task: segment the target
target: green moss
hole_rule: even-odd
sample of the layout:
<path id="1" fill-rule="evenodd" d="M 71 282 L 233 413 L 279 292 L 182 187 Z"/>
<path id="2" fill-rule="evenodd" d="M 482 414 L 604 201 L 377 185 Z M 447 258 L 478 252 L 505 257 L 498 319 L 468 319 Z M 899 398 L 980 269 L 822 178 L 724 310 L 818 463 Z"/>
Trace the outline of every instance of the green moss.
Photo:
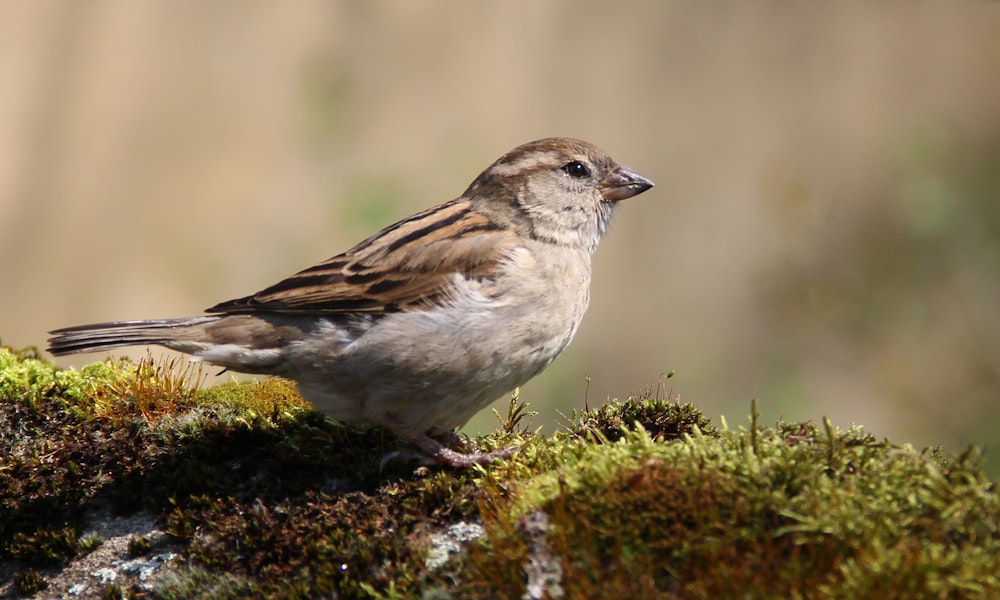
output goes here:
<path id="1" fill-rule="evenodd" d="M 78 541 L 79 532 L 74 527 L 62 527 L 54 529 L 41 527 L 31 532 L 18 532 L 12 535 L 6 548 L 12 557 L 23 562 L 39 565 L 46 565 L 57 564 L 75 556 L 79 548 Z"/>
<path id="2" fill-rule="evenodd" d="M 704 415 L 691 404 L 684 404 L 662 399 L 646 399 L 630 397 L 622 402 L 614 400 L 596 409 L 587 411 L 575 418 L 572 429 L 579 435 L 594 436 L 599 440 L 615 442 L 621 438 L 625 432 L 640 427 L 649 433 L 654 438 L 660 441 L 668 441 L 680 438 L 697 430 L 709 435 L 716 435 L 716 429 Z"/>
<path id="3" fill-rule="evenodd" d="M 25 596 L 30 596 L 47 588 L 48 584 L 42 575 L 34 569 L 29 568 L 14 574 L 14 581 L 15 589 L 21 594 Z"/>
<path id="4" fill-rule="evenodd" d="M 149 509 L 182 547 L 182 561 L 154 595 L 165 598 L 298 597 L 521 597 L 527 591 L 572 597 L 612 596 L 671 597 L 986 597 L 1000 594 L 1000 509 L 994 483 L 984 477 L 975 448 L 955 457 L 937 449 L 922 451 L 876 439 L 859 428 L 841 430 L 826 422 L 761 426 L 754 416 L 745 428 L 714 427 L 694 407 L 641 395 L 576 415 L 570 430 L 543 437 L 528 430 L 525 406 L 514 401 L 497 432 L 475 441 L 484 450 L 515 444 L 523 449 L 508 460 L 465 471 L 392 463 L 380 474 L 378 458 L 402 443 L 386 430 L 339 425 L 309 409 L 286 381 L 274 380 L 198 389 L 199 373 L 179 363 L 107 362 L 64 372 L 30 352 L 0 350 L 0 559 L 19 562 L 18 586 L 28 591 L 46 583 L 33 568 L 63 564 L 101 541 L 79 537 L 88 513 L 109 506 L 117 512 Z M 459 523 L 480 524 L 485 534 L 445 564 L 430 568 L 424 563 L 440 533 Z M 129 546 L 133 556 L 149 550 L 138 537 Z M 120 598 L 117 586 L 105 595 Z"/>
<path id="5" fill-rule="evenodd" d="M 833 597 L 908 597 L 1000 593 L 1000 538 L 996 529 L 1000 508 L 993 483 L 984 479 L 974 452 L 942 462 L 937 455 L 876 441 L 859 429 L 819 431 L 812 426 L 780 427 L 722 432 L 717 438 L 697 434 L 663 445 L 642 428 L 624 433 L 618 443 L 589 447 L 550 472 L 538 474 L 516 487 L 499 479 L 485 489 L 482 511 L 488 534 L 480 550 L 472 554 L 466 567 L 470 594 L 507 596 L 523 594 L 523 578 L 496 568 L 496 556 L 508 564 L 525 565 L 531 557 L 523 523 L 539 510 L 549 517 L 543 540 L 559 563 L 568 597 L 588 596 L 595 588 L 616 597 L 670 592 L 685 597 L 753 594 L 769 597 L 814 597 L 817 589 Z"/>
<path id="6" fill-rule="evenodd" d="M 149 553 L 152 547 L 152 543 L 150 539 L 143 535 L 134 535 L 129 538 L 127 548 L 127 555 L 133 558 L 145 555 Z"/>

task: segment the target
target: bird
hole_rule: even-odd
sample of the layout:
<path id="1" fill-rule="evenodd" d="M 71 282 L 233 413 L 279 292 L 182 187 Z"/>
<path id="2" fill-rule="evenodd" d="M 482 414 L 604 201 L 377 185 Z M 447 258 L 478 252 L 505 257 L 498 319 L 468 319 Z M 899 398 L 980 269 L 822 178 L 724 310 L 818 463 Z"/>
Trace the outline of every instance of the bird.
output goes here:
<path id="1" fill-rule="evenodd" d="M 413 454 L 431 464 L 465 468 L 512 456 L 517 446 L 486 452 L 470 447 L 454 432 L 485 406 L 537 376 L 569 345 L 589 304 L 593 253 L 607 232 L 618 203 L 653 188 L 653 181 L 616 161 L 594 144 L 572 138 L 554 137 L 528 142 L 506 153 L 478 175 L 460 196 L 389 225 L 346 251 L 253 294 L 213 305 L 201 316 L 89 324 L 52 330 L 48 349 L 54 356 L 140 345 L 157 345 L 190 355 L 192 359 L 238 372 L 275 376 L 293 380 L 303 398 L 335 420 L 387 427 L 414 446 Z"/>

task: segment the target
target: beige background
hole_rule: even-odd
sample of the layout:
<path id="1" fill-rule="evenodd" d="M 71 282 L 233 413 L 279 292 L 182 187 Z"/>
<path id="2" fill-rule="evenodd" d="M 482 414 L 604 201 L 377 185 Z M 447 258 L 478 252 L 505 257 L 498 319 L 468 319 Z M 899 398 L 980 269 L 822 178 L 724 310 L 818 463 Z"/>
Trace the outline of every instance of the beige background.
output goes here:
<path id="1" fill-rule="evenodd" d="M 877 435 L 927 445 L 1000 444 L 1000 5 L 992 2 L 579 2 L 67 2 L 4 2 L 0 12 L 0 337 L 9 346 L 43 345 L 47 329 L 86 322 L 195 314 L 215 302 L 250 293 L 346 248 L 383 225 L 459 193 L 483 167 L 516 144 L 552 134 L 590 139 L 658 183 L 654 190 L 625 204 L 597 257 L 592 308 L 573 346 L 559 362 L 522 392 L 550 431 L 570 410 L 654 385 L 659 374 L 675 368 L 671 391 L 736 425 L 743 422 L 755 397 L 766 419 L 860 422 Z M 469 426 L 474 433 L 492 426 L 486 412 Z M 101 357 L 97 355 L 59 362 L 75 366 Z"/>

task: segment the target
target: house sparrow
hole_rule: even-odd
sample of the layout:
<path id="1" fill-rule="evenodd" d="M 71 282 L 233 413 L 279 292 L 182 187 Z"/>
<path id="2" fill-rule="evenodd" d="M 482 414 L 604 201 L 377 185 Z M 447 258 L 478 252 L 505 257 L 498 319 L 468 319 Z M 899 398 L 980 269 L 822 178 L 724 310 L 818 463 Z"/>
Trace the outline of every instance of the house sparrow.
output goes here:
<path id="1" fill-rule="evenodd" d="M 592 255 L 607 230 L 617 203 L 653 187 L 652 181 L 618 163 L 591 143 L 567 138 L 547 138 L 514 148 L 481 173 L 461 196 L 390 225 L 349 250 L 252 295 L 218 304 L 196 317 L 93 324 L 54 330 L 48 350 L 57 355 L 152 343 L 192 355 L 194 359 L 240 372 L 273 375 L 295 380 L 303 397 L 336 420 L 383 425 L 411 442 L 434 461 L 462 468 L 509 456 L 516 447 L 488 453 L 452 449 L 458 437 L 452 432 L 482 408 L 542 372 L 572 340 L 588 305 Z"/>

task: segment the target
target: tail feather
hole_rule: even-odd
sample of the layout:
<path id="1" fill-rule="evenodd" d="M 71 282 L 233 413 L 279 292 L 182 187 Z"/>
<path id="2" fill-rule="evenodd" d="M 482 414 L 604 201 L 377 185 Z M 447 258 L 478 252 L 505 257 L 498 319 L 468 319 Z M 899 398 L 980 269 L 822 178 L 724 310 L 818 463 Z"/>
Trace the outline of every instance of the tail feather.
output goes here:
<path id="1" fill-rule="evenodd" d="M 191 327 L 197 326 L 220 319 L 221 315 L 170 319 L 114 322 L 91 324 L 58 329 L 50 332 L 52 336 L 48 341 L 48 351 L 54 355 L 61 355 L 84 352 L 91 352 L 127 346 L 144 345 L 167 345 L 185 340 L 189 334 Z"/>

